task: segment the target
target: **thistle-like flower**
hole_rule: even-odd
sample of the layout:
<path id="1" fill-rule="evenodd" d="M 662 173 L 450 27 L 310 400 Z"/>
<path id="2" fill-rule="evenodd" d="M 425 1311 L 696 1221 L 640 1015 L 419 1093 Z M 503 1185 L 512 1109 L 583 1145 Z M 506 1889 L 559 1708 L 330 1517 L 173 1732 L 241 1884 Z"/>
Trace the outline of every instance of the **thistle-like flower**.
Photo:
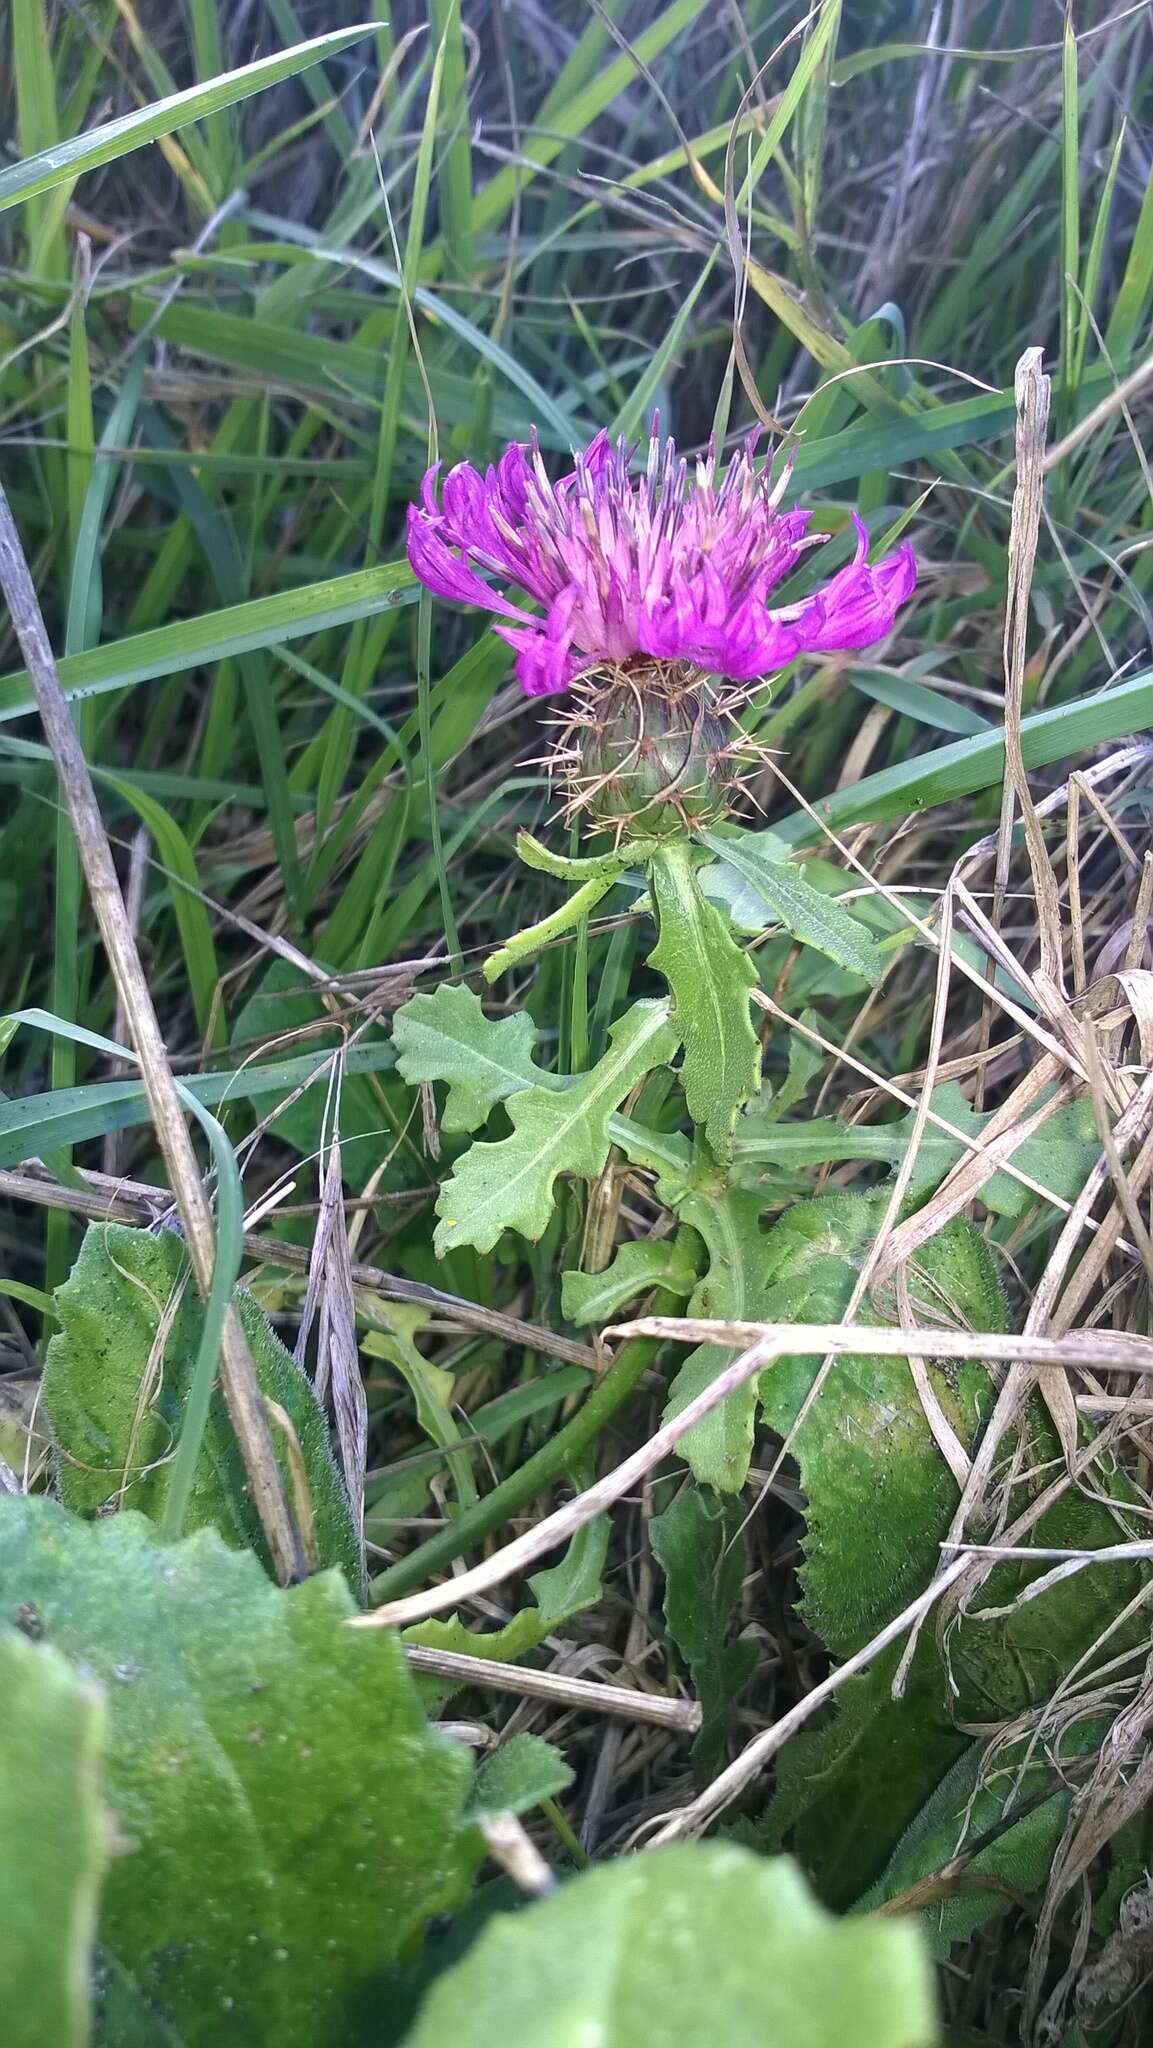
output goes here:
<path id="1" fill-rule="evenodd" d="M 440 596 L 483 606 L 504 621 L 495 628 L 516 650 L 516 674 L 529 696 L 559 692 L 596 669 L 619 673 L 635 664 L 676 663 L 739 682 L 768 676 L 802 653 L 852 651 L 883 639 L 915 584 L 916 568 L 908 545 L 870 565 L 866 527 L 854 516 L 858 540 L 854 559 L 810 595 L 788 606 L 769 608 L 769 595 L 807 551 L 831 537 L 807 531 L 810 512 L 779 509 L 789 472 L 775 482 L 752 466 L 756 435 L 749 438 L 719 480 L 713 450 L 691 470 L 671 439 L 661 442 L 654 426 L 645 471 L 632 474 L 633 448 L 600 432 L 567 475 L 550 483 L 537 445 L 512 444 L 484 476 L 466 462 L 449 470 L 437 501 L 435 468 L 424 477 L 421 503 L 408 511 L 408 554 L 416 577 Z M 519 587 L 546 608 L 542 622 L 483 581 L 479 570 Z"/>

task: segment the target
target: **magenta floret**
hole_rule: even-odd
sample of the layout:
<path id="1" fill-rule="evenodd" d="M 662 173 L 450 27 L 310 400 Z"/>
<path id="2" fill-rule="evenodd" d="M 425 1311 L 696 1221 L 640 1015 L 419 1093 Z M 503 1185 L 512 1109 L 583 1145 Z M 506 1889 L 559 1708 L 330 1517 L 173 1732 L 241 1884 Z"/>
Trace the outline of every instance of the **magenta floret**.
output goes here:
<path id="1" fill-rule="evenodd" d="M 638 659 L 682 662 L 739 682 L 769 675 L 802 653 L 850 651 L 885 638 L 917 580 L 913 551 L 905 544 L 876 564 L 867 563 L 868 532 L 858 517 L 855 558 L 804 600 L 773 610 L 767 598 L 807 551 L 831 536 L 808 533 L 809 511 L 779 509 L 788 471 L 775 483 L 752 463 L 757 436 L 750 436 L 719 479 L 713 451 L 693 467 L 653 430 L 645 471 L 632 473 L 633 448 L 600 432 L 567 475 L 551 483 L 536 444 L 512 444 L 484 476 L 466 462 L 451 469 L 436 497 L 437 468 L 429 471 L 408 518 L 408 554 L 416 577 L 441 596 L 482 606 L 506 621 L 495 628 L 516 650 L 516 673 L 528 695 L 553 694 L 600 665 L 620 667 Z M 478 570 L 520 587 L 546 609 L 541 621 L 485 582 Z"/>

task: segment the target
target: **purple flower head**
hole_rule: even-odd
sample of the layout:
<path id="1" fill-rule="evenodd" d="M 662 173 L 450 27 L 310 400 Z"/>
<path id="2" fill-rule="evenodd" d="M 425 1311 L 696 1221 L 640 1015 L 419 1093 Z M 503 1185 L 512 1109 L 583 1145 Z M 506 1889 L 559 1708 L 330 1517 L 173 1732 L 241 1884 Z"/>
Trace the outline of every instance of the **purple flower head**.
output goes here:
<path id="1" fill-rule="evenodd" d="M 644 474 L 632 474 L 633 449 L 600 432 L 567 475 L 550 483 L 537 444 L 513 444 L 484 476 L 465 462 L 450 470 L 436 499 L 437 465 L 424 478 L 420 504 L 408 509 L 408 555 L 417 578 L 440 596 L 482 606 L 506 621 L 495 628 L 516 650 L 516 673 L 529 696 L 558 692 L 590 669 L 642 659 L 684 662 L 737 681 L 768 675 L 803 653 L 860 649 L 886 636 L 916 580 L 914 557 L 906 544 L 873 566 L 867 562 L 868 531 L 857 517 L 855 558 L 811 595 L 791 605 L 770 609 L 767 597 L 807 551 L 831 536 L 807 533 L 810 512 L 778 510 L 788 471 L 773 486 L 767 469 L 753 470 L 756 435 L 750 436 L 719 479 L 713 450 L 691 470 L 671 439 L 661 442 L 654 422 Z M 541 621 L 483 582 L 479 569 L 524 590 L 546 609 Z"/>

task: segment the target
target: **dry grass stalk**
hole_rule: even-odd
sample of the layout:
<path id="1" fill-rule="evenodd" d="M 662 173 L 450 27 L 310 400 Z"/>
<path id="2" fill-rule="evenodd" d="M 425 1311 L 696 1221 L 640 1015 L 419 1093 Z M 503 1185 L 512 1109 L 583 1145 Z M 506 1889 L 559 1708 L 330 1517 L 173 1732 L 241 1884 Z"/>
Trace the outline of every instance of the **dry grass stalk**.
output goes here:
<path id="1" fill-rule="evenodd" d="M 72 826 L 104 947 L 136 1050 L 160 1149 L 165 1160 L 198 1288 L 207 1298 L 217 1256 L 211 1212 L 121 891 L 94 789 L 59 677 L 36 593 L 7 499 L 0 489 L 0 582 L 24 657 Z M 303 1574 L 305 1559 L 281 1481 L 254 1366 L 236 1309 L 230 1306 L 223 1324 L 220 1363 L 222 1385 L 249 1483 L 277 1575 L 284 1584 Z"/>
<path id="2" fill-rule="evenodd" d="M 684 1317 L 649 1316 L 613 1328 L 606 1336 L 647 1336 L 746 1349 L 677 1415 L 664 1423 L 638 1450 L 580 1494 L 478 1565 L 425 1592 L 387 1603 L 369 1614 L 350 1618 L 348 1627 L 412 1623 L 494 1589 L 570 1539 L 579 1528 L 618 1501 L 674 1451 L 684 1436 L 726 1399 L 780 1357 L 798 1352 L 906 1356 L 910 1347 L 942 1359 L 982 1358 L 991 1363 L 1028 1363 L 1061 1373 L 1084 1365 L 1121 1372 L 1153 1373 L 1153 1341 L 1094 1332 L 1066 1339 L 946 1330 L 874 1328 L 848 1324 L 766 1324 Z"/>
<path id="3" fill-rule="evenodd" d="M 695 1701 L 680 1699 L 635 1688 L 595 1683 L 552 1671 L 541 1671 L 484 1657 L 406 1644 L 405 1655 L 413 1670 L 458 1680 L 470 1688 L 490 1689 L 536 1699 L 562 1707 L 580 1709 L 668 1728 L 683 1733 L 694 1733 L 701 1725 L 701 1708 Z"/>
<path id="4" fill-rule="evenodd" d="M 554 1359 L 575 1363 L 596 1374 L 604 1363 L 591 1348 L 544 1327 L 361 1262 L 352 1263 L 352 1276 L 356 1286 L 387 1299 L 414 1303 L 433 1309 L 447 1322 L 468 1329 L 475 1329 Z M 81 1171 L 79 1187 L 65 1187 L 32 1162 L 17 1170 L 0 1169 L 0 1195 L 45 1207 L 62 1209 L 97 1220 L 152 1226 L 173 1207 L 173 1198 L 166 1188 Z M 244 1249 L 251 1258 L 299 1272 L 307 1272 L 312 1257 L 308 1247 L 252 1229 L 245 1232 Z"/>

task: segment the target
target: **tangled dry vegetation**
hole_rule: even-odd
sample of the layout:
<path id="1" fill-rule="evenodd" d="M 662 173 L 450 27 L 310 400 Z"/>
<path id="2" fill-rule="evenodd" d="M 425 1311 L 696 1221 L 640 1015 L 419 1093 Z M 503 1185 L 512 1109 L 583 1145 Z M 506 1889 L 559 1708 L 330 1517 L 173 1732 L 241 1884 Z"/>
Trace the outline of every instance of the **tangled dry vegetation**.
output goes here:
<path id="1" fill-rule="evenodd" d="M 102 855 L 97 825 L 67 830 L 8 627 L 0 716 L 3 1007 L 26 1021 L 3 1045 L 0 1448 L 14 1493 L 60 1492 L 93 1519 L 136 1505 L 175 1449 L 161 1386 L 175 1304 L 142 1337 L 120 1472 L 103 1494 L 40 1389 L 84 1223 L 182 1227 L 202 1281 L 237 1168 L 233 1246 L 247 1286 L 325 1400 L 377 1617 L 396 1620 L 432 1712 L 481 1757 L 542 1736 L 571 1772 L 488 1844 L 518 1885 L 719 1828 L 761 1855 L 788 1848 L 832 1907 L 923 1916 L 951 2048 L 1127 2048 L 1144 2040 L 1153 1960 L 1150 1283 L 1153 1278 L 1153 701 L 1149 673 L 1153 33 L 1147 8 L 1055 8 L 826 4 L 822 8 L 519 5 L 401 7 L 369 64 L 348 51 L 153 151 L 93 170 L 58 214 L 39 196 L 4 243 L 5 483 L 92 771 L 124 904 L 97 948 L 80 889 Z M 570 845 L 540 760 L 543 726 L 477 621 L 415 600 L 401 535 L 435 423 L 448 450 L 481 462 L 538 423 L 551 464 L 600 424 L 634 435 L 656 404 L 688 447 L 755 415 L 798 442 L 796 484 L 841 538 L 858 502 L 877 541 L 913 538 L 919 596 L 881 652 L 800 662 L 740 709 L 748 746 L 731 866 L 717 885 L 750 962 L 767 1091 L 741 1120 L 724 1189 L 675 1181 L 688 1118 L 669 1061 L 618 1102 L 604 1171 L 565 1181 L 544 1231 L 433 1256 L 433 1208 L 484 1114 L 506 1135 L 510 1087 L 468 1121 L 451 1071 L 397 1052 L 414 1002 L 484 994 L 469 1030 L 521 1032 L 531 1084 L 576 1082 L 599 1062 L 625 1001 L 660 985 L 635 876 L 492 993 L 479 970 L 515 927 L 554 912 L 560 869 L 517 865 L 518 833 Z M 196 65 L 166 9 L 45 10 L 22 0 L 20 155 L 48 145 L 35 15 L 75 126 L 253 52 L 260 10 L 199 8 Z M 326 1559 L 258 1405 L 245 1412 L 246 1338 L 233 1314 L 221 1354 L 237 1437 L 268 1481 L 261 1528 L 274 1566 Z M 738 851 L 808 879 L 884 955 L 873 983 L 844 960 L 844 925 L 747 911 Z M 684 1445 L 691 1423 L 760 1383 L 753 1460 L 728 1489 Z M 775 1274 L 724 1292 L 708 1225 L 721 1215 Z M 217 1108 L 228 1140 L 203 1175 L 173 1082 Z M 716 1371 L 688 1414 L 668 1397 L 687 1348 L 712 1345 Z M 282 0 L 267 10 L 284 42 L 355 18 Z M 129 1099 L 127 1040 L 143 1051 L 155 1128 Z M 561 1555 L 558 1573 L 527 1626 L 526 1575 Z M 609 1285 L 641 1246 L 643 1283 Z M 638 1123 L 672 1150 L 629 1152 Z M 569 1282 L 605 1282 L 596 1313 Z"/>

